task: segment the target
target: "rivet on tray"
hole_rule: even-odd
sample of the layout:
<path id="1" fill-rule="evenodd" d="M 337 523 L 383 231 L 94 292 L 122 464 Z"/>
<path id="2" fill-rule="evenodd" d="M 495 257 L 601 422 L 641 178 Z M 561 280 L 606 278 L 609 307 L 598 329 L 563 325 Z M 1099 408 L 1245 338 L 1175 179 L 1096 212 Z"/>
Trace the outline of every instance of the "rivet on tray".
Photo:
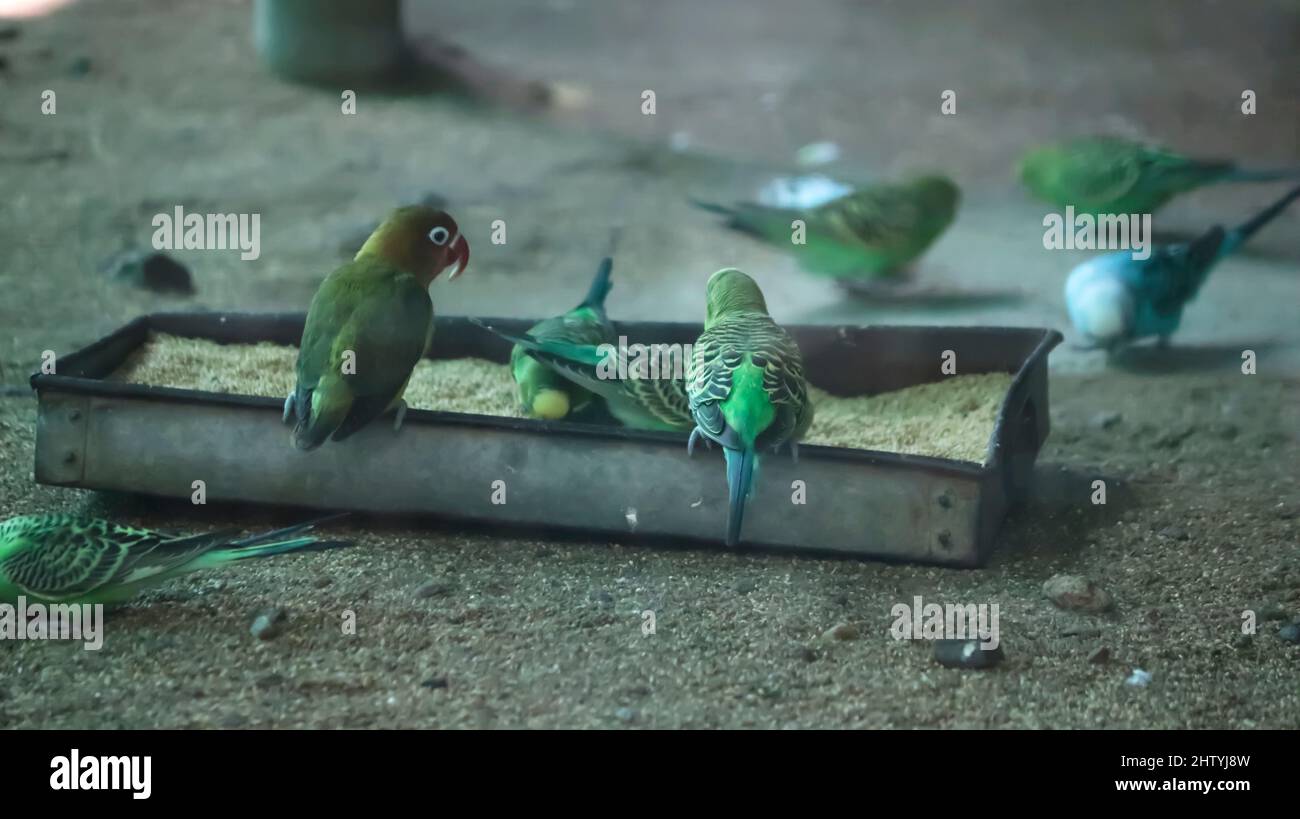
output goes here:
<path id="1" fill-rule="evenodd" d="M 82 415 L 80 410 L 74 409 L 69 412 L 69 420 L 73 422 L 77 422 L 81 420 Z"/>
<path id="2" fill-rule="evenodd" d="M 951 495 L 946 491 L 938 497 L 937 501 L 940 507 L 947 509 L 952 507 L 953 503 Z"/>
<path id="3" fill-rule="evenodd" d="M 952 547 L 951 538 L 951 533 L 947 530 L 941 530 L 937 536 L 937 540 L 940 546 L 946 549 L 950 549 Z"/>
<path id="4" fill-rule="evenodd" d="M 72 451 L 69 451 L 64 454 L 63 460 L 65 464 L 71 464 L 75 462 L 77 457 L 76 453 Z"/>

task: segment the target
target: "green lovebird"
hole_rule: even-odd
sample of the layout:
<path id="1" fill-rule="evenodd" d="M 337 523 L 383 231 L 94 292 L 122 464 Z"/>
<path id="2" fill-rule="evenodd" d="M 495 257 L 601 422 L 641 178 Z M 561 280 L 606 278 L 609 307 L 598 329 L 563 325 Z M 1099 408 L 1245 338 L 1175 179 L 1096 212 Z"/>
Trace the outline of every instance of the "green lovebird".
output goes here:
<path id="1" fill-rule="evenodd" d="M 837 278 L 865 279 L 898 277 L 903 268 L 926 251 L 953 221 L 960 199 L 960 191 L 954 182 L 943 176 L 924 176 L 899 184 L 878 185 L 863 188 L 808 210 L 777 208 L 751 203 L 739 203 L 731 207 L 696 201 L 695 205 L 727 217 L 726 226 L 792 252 L 807 271 Z M 795 222 L 803 222 L 802 236 Z"/>
<path id="2" fill-rule="evenodd" d="M 375 231 L 357 253 L 355 259 L 332 272 L 319 287 L 309 309 L 296 366 L 297 384 L 284 403 L 284 422 L 295 419 L 293 438 L 299 448 L 310 451 L 330 439 L 341 441 L 392 408 L 397 410 L 394 427 L 399 429 L 406 407 L 402 397 L 414 367 L 428 350 L 434 332 L 434 308 L 427 289 L 433 280 L 448 268 L 454 280 L 469 263 L 469 246 L 454 220 L 446 213 L 423 205 L 396 209 Z"/>
<path id="3" fill-rule="evenodd" d="M 145 588 L 183 574 L 249 558 L 259 558 L 307 549 L 323 549 L 352 545 L 347 541 L 325 541 L 303 534 L 317 524 L 342 516 L 329 517 L 240 539 L 237 529 L 187 536 L 114 524 L 105 520 L 58 514 L 13 517 L 0 524 L 0 602 L 14 603 L 21 595 L 34 602 L 51 603 L 104 604 L 125 602 Z"/>
<path id="4" fill-rule="evenodd" d="M 1122 138 L 1101 136 L 1077 138 L 1033 149 L 1022 158 L 1018 171 L 1023 184 L 1038 198 L 1057 207 L 1073 206 L 1078 212 L 1092 215 L 1153 213 L 1175 196 L 1204 185 L 1226 182 L 1265 182 L 1300 177 L 1300 169 L 1278 170 L 1242 170 L 1233 161 L 1189 158 L 1164 148 Z"/>
<path id="5" fill-rule="evenodd" d="M 511 367 L 522 409 L 529 416 L 550 420 L 557 420 L 585 409 L 594 398 L 593 393 L 528 353 L 524 345 L 516 343 L 511 352 Z M 614 330 L 605 313 L 604 302 L 612 286 L 610 279 L 613 258 L 606 257 L 601 263 L 585 298 L 580 304 L 563 315 L 544 320 L 531 327 L 527 333 L 529 340 L 545 342 L 564 342 L 580 345 L 599 345 L 614 341 Z"/>
<path id="6" fill-rule="evenodd" d="M 754 280 L 740 271 L 730 267 L 712 274 L 707 286 L 707 314 L 704 331 L 695 344 L 687 385 L 690 410 L 696 424 L 688 443 L 688 455 L 700 436 L 721 444 L 726 457 L 729 506 L 726 542 L 730 547 L 739 541 L 746 500 L 752 495 L 760 453 L 788 445 L 797 458 L 797 441 L 805 434 L 813 419 L 800 351 L 791 337 L 770 317 L 762 292 Z"/>
<path id="7" fill-rule="evenodd" d="M 611 415 L 623 425 L 637 429 L 685 432 L 694 425 L 685 390 L 685 373 L 688 365 L 679 346 L 634 344 L 626 347 L 609 343 L 595 345 L 552 339 L 536 339 L 529 334 L 514 336 L 477 321 L 482 326 L 514 345 L 528 356 L 579 387 L 602 398 Z"/>

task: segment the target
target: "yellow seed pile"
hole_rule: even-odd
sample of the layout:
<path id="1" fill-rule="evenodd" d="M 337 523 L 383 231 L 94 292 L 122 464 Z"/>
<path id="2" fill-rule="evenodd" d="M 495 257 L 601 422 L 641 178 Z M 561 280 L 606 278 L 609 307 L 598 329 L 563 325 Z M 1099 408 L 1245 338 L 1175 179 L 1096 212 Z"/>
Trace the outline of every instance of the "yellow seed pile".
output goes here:
<path id="1" fill-rule="evenodd" d="M 844 398 L 811 388 L 816 417 L 804 443 L 933 456 L 983 463 L 999 405 L 1011 382 L 1011 375 L 997 373 L 949 377 L 942 381 L 873 396 Z M 157 334 L 132 355 L 110 380 L 175 388 L 281 398 L 293 389 L 296 348 L 273 344 L 221 345 L 208 341 Z M 509 367 L 482 359 L 424 360 L 417 365 L 405 395 L 410 408 L 520 417 Z"/>

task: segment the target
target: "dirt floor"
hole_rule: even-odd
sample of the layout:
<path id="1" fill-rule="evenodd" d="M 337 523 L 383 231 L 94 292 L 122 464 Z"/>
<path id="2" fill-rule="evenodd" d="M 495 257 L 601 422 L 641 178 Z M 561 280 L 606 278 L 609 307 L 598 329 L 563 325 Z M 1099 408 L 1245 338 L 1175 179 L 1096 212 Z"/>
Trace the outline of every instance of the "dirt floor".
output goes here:
<path id="1" fill-rule="evenodd" d="M 393 205 L 435 193 L 449 200 L 475 251 L 466 276 L 431 289 L 440 313 L 526 317 L 562 311 L 580 297 L 615 225 L 623 224 L 609 309 L 617 318 L 700 320 L 706 275 L 733 263 L 758 277 L 780 322 L 1002 324 L 1067 328 L 1060 293 L 1066 272 L 1088 254 L 1042 249 L 1042 209 L 1015 187 L 1009 168 L 1024 145 L 1049 136 L 1101 129 L 1152 136 L 1198 153 L 1235 155 L 1266 166 L 1300 162 L 1300 11 L 1292 1 L 1256 2 L 1230 15 L 1218 3 L 1107 3 L 1079 20 L 1027 3 L 936 4 L 750 3 L 744 16 L 720 0 L 650 4 L 557 0 L 518 11 L 506 0 L 459 0 L 413 9 L 411 30 L 438 30 L 499 65 L 587 89 L 587 109 L 538 121 L 431 98 L 359 95 L 357 117 L 341 117 L 336 90 L 307 90 L 265 77 L 248 42 L 248 2 L 87 2 L 30 22 L 0 44 L 4 98 L 0 134 L 0 515 L 79 510 L 161 528 L 269 527 L 298 519 L 285 509 L 209 507 L 42 487 L 32 481 L 36 404 L 25 385 L 45 349 L 69 353 L 143 312 L 183 309 L 300 310 L 355 237 Z M 1300 616 L 1300 321 L 1300 210 L 1293 209 L 1215 273 L 1168 351 L 1136 350 L 1116 362 L 1064 345 L 1052 354 L 1052 432 L 1038 462 L 1033 499 L 1007 521 L 990 567 L 976 571 L 551 538 L 394 519 L 355 519 L 326 530 L 359 540 L 359 548 L 280 558 L 177 580 L 109 616 L 103 651 L 62 643 L 0 642 L 0 727 L 1300 727 L 1300 648 L 1278 638 L 1279 627 Z M 826 171 L 859 180 L 937 166 L 950 171 L 966 192 L 956 224 L 918 264 L 918 279 L 991 297 L 881 304 L 855 299 L 688 207 L 687 195 L 746 195 L 805 142 L 836 140 L 846 158 Z M 177 251 L 199 288 L 194 298 L 150 294 L 111 280 L 97 268 L 117 251 L 149 242 L 151 216 L 179 204 L 192 211 L 261 213 L 262 255 L 250 262 L 231 252 Z M 933 603 L 999 603 L 1004 663 L 986 672 L 940 668 L 929 644 L 891 639 L 892 607 L 918 595 Z M 1172 232 L 1239 220 L 1281 193 L 1277 187 L 1237 186 L 1187 195 L 1157 217 Z M 1114 597 L 1115 610 L 1094 616 L 1057 609 L 1040 587 L 1056 573 L 1087 575 Z M 250 635 L 252 620 L 268 607 L 287 611 L 282 633 L 267 641 Z M 957 87 L 958 116 L 939 116 L 939 92 Z M 638 113 L 643 88 L 659 90 L 657 116 Z M 1240 116 L 1241 88 L 1257 91 L 1259 114 Z M 1239 372 L 1244 348 L 1259 352 L 1258 375 Z M 57 115 L 40 115 L 42 90 L 57 90 Z M 1258 635 L 1242 637 L 1242 611 L 1258 614 Z M 488 241 L 496 218 L 508 222 L 506 245 Z M 1096 478 L 1107 481 L 1107 504 L 1090 502 Z M 1153 675 L 1146 687 L 1125 684 L 1134 667 Z M 642 633 L 644 610 L 656 612 L 655 633 Z"/>

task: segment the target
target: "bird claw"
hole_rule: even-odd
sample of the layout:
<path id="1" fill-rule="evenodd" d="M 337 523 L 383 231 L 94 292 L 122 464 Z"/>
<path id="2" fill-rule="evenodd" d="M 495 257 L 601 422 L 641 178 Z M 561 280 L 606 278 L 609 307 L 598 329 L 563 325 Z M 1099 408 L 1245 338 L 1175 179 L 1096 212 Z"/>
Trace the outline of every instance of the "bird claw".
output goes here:
<path id="1" fill-rule="evenodd" d="M 394 432 L 400 431 L 408 406 L 404 399 L 399 399 L 396 406 L 396 410 L 393 428 Z"/>
<path id="2" fill-rule="evenodd" d="M 694 448 L 697 440 L 702 440 L 707 448 L 711 451 L 712 447 L 710 439 L 702 433 L 698 426 L 692 430 L 688 439 L 688 457 L 693 456 Z"/>

